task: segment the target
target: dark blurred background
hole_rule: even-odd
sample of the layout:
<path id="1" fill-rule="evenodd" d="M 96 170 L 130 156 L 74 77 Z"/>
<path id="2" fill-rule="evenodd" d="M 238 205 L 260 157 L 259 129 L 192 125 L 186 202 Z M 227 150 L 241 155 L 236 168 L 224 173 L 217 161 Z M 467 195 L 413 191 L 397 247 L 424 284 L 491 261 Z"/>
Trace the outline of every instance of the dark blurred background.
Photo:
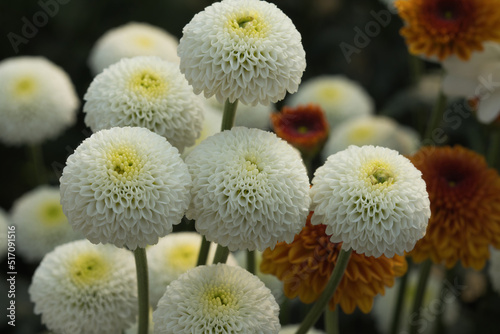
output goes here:
<path id="1" fill-rule="evenodd" d="M 412 115 L 414 106 L 425 116 L 429 109 L 426 105 L 420 106 L 406 105 L 399 92 L 411 86 L 412 79 L 409 68 L 410 59 L 404 42 L 398 31 L 403 24 L 397 15 L 390 15 L 384 4 L 376 0 L 274 0 L 275 4 L 292 19 L 301 34 L 306 52 L 307 67 L 302 80 L 324 74 L 343 74 L 361 84 L 375 100 L 378 112 L 384 110 L 402 123 L 417 128 L 421 126 Z M 1 33 L 0 60 L 10 57 L 26 55 L 39 55 L 44 56 L 67 71 L 81 99 L 92 79 L 87 63 L 90 50 L 97 39 L 108 30 L 132 21 L 149 23 L 164 29 L 181 39 L 183 28 L 195 14 L 214 1 L 204 0 L 147 0 L 143 1 L 117 0 L 106 1 L 94 0 L 59 0 L 21 1 L 2 1 L 0 3 L 0 21 Z M 36 186 L 36 179 L 30 163 L 29 149 L 22 147 L 8 147 L 0 144 L 0 207 L 8 211 L 16 199 Z M 67 157 L 91 131 L 84 125 L 81 106 L 77 124 L 57 138 L 43 144 L 44 163 L 49 172 L 49 182 L 56 186 Z M 33 306 L 29 301 L 26 291 L 36 265 L 28 264 L 17 258 L 19 271 L 17 283 L 17 328 L 7 327 L 3 311 L 0 329 L 2 333 L 37 333 L 43 330 L 39 317 L 33 315 Z M 33 17 L 42 10 L 40 3 L 58 3 L 57 11 L 26 44 L 19 44 L 17 54 L 7 37 L 9 33 L 21 34 L 26 20 L 33 22 Z M 470 306 L 473 317 L 482 316 L 465 328 L 478 328 L 479 324 L 482 332 L 486 333 L 493 323 L 497 302 L 498 298 L 487 302 L 487 307 Z M 349 317 L 341 316 L 341 328 L 353 333 L 376 332 L 372 317 L 357 314 Z M 467 133 L 471 131 L 472 136 L 478 136 L 477 124 L 472 121 L 460 129 L 459 133 L 450 133 L 452 140 L 458 142 L 468 140 Z M 361 49 L 356 47 L 355 40 L 365 29 L 375 29 Z M 347 60 L 340 46 L 347 44 L 356 49 Z M 386 14 L 384 24 L 378 24 L 379 32 L 373 23 L 382 10 Z M 6 293 L 0 292 L 1 308 L 5 311 Z M 431 71 L 436 65 L 426 63 L 423 68 Z M 4 292 L 5 281 L 3 277 L 0 286 Z M 4 260 L 0 267 L 7 268 Z"/>

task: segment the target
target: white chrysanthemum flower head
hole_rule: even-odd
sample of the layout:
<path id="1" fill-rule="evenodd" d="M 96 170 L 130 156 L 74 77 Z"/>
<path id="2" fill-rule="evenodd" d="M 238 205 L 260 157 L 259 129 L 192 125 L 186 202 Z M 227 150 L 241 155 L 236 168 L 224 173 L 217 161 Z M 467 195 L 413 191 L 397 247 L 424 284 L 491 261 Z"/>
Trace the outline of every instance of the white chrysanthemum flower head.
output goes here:
<path id="1" fill-rule="evenodd" d="M 325 145 L 322 154 L 325 158 L 329 156 L 345 149 L 352 145 L 360 146 L 367 145 L 381 146 L 396 150 L 404 155 L 412 154 L 418 149 L 419 143 L 419 137 L 417 133 L 411 129 L 401 126 L 391 118 L 383 116 L 367 115 L 350 119 L 343 122 L 334 128 Z"/>
<path id="2" fill-rule="evenodd" d="M 98 333 L 120 334 L 125 329 L 129 327 L 137 314 L 137 284 L 134 260 L 131 252 L 124 249 L 119 249 L 111 245 L 94 245 L 86 240 L 79 240 L 59 246 L 46 255 L 35 272 L 29 290 L 31 300 L 35 305 L 34 312 L 41 315 L 42 322 L 52 331 L 59 333 L 89 334 Z"/>
<path id="3" fill-rule="evenodd" d="M 142 56 L 131 58 L 123 59 L 96 76 L 90 85 L 84 97 L 85 102 L 83 109 L 85 115 L 85 122 L 94 132 L 115 127 L 135 126 L 147 128 L 164 137 L 174 146 L 182 152 L 185 147 L 193 145 L 200 134 L 203 120 L 202 100 L 194 94 L 192 88 L 180 72 L 178 65 L 153 56 Z"/>
<path id="4" fill-rule="evenodd" d="M 383 255 L 393 258 L 394 254 L 403 255 L 405 251 L 412 250 L 416 242 L 424 236 L 430 216 L 430 204 L 425 183 L 419 170 L 406 158 L 396 151 L 387 148 L 370 146 L 350 146 L 350 147 L 329 157 L 323 166 L 317 169 L 313 178 L 311 192 L 312 202 L 311 211 L 314 211 L 311 222 L 315 224 L 323 224 L 327 226 L 326 233 L 331 236 L 331 241 L 336 243 L 343 242 L 342 248 L 346 250 L 352 249 L 358 253 L 376 257 Z"/>
<path id="5" fill-rule="evenodd" d="M 14 202 L 11 212 L 11 220 L 16 229 L 16 240 L 17 250 L 22 257 L 27 260 L 32 262 L 39 261 L 43 258 L 45 254 L 53 250 L 57 246 L 83 237 L 80 234 L 74 231 L 63 212 L 60 202 L 60 192 L 59 187 L 47 186 L 43 185 L 36 188 L 28 192 Z"/>
<path id="6" fill-rule="evenodd" d="M 282 327 L 278 334 L 295 334 L 299 328 L 301 326 L 299 325 L 289 325 Z M 307 334 L 324 334 L 326 333 L 322 331 L 314 328 L 310 328 L 307 332 Z"/>
<path id="7" fill-rule="evenodd" d="M 490 260 L 488 270 L 488 275 L 491 282 L 493 288 L 496 292 L 500 294 L 500 250 L 499 250 L 492 247 L 490 249 Z"/>
<path id="8" fill-rule="evenodd" d="M 222 118 L 223 114 L 221 111 L 215 109 L 210 107 L 205 104 L 203 110 L 203 122 L 201 131 L 200 136 L 196 140 L 194 145 L 185 148 L 182 153 L 182 157 L 184 158 L 200 143 L 207 138 L 221 131 Z"/>
<path id="9" fill-rule="evenodd" d="M 155 308 L 159 300 L 163 295 L 167 286 L 182 274 L 196 266 L 200 249 L 202 238 L 200 234 L 196 232 L 180 232 L 170 234 L 160 239 L 158 243 L 147 248 L 148 263 L 150 286 L 150 303 Z M 217 245 L 212 243 L 209 250 L 207 261 L 211 263 L 214 257 Z M 232 254 L 229 254 L 226 264 L 231 265 L 237 265 L 237 261 Z"/>
<path id="10" fill-rule="evenodd" d="M 79 106 L 79 99 L 70 78 L 63 69 L 43 57 L 22 56 L 10 58 L 0 61 L 0 119 L 0 140 L 6 144 L 11 145 L 38 144 L 48 139 L 53 139 L 75 123 L 77 110 Z"/>
<path id="11" fill-rule="evenodd" d="M 241 267 L 221 264 L 206 266 L 199 266 L 186 272 L 168 286 L 165 293 L 158 303 L 158 307 L 153 314 L 153 321 L 155 325 L 155 333 L 162 334 L 221 333 L 233 334 L 240 333 L 278 334 L 280 327 L 278 315 L 279 307 L 270 291 L 258 278 Z"/>
<path id="12" fill-rule="evenodd" d="M 132 250 L 157 243 L 159 239 L 172 231 L 172 225 L 179 224 L 190 201 L 191 177 L 177 149 L 171 145 L 162 137 L 144 128 L 125 127 L 99 131 L 85 140 L 68 159 L 61 178 L 61 203 L 71 225 L 93 243 L 111 243 L 119 247 L 126 246 Z"/>
<path id="13" fill-rule="evenodd" d="M 258 104 L 254 106 L 250 105 L 246 105 L 242 103 L 239 103 L 236 111 L 234 123 L 235 126 L 244 126 L 250 128 L 257 128 L 263 130 L 267 130 L 271 128 L 270 117 L 271 113 L 275 110 L 273 104 L 266 105 Z M 211 109 L 218 113 L 222 115 L 223 114 L 224 104 L 219 102 L 215 97 L 210 97 L 212 98 L 206 99 L 206 105 L 208 109 Z"/>
<path id="14" fill-rule="evenodd" d="M 10 226 L 8 217 L 6 212 L 1 208 L 0 209 L 0 261 L 2 261 L 6 255 L 8 251 L 8 230 L 10 230 Z"/>
<path id="15" fill-rule="evenodd" d="M 178 54 L 181 58 L 180 67 L 197 95 L 202 92 L 208 98 L 215 95 L 218 101 L 222 103 L 227 100 L 231 102 L 238 100 L 245 104 L 252 105 L 259 103 L 266 105 L 282 100 L 288 92 L 296 92 L 306 65 L 304 48 L 301 43 L 301 37 L 291 20 L 275 5 L 261 0 L 223 0 L 207 7 L 195 16 L 183 29 L 183 34 L 178 47 Z"/>
<path id="16" fill-rule="evenodd" d="M 90 53 L 88 63 L 93 74 L 96 75 L 101 72 L 106 68 L 124 58 L 130 58 L 138 56 L 157 56 L 165 60 L 177 63 L 178 64 L 180 60 L 177 54 L 177 50 L 178 42 L 177 38 L 162 28 L 145 23 L 130 22 L 126 24 L 109 30 L 97 40 Z"/>
<path id="17" fill-rule="evenodd" d="M 210 137 L 198 145 L 185 159 L 193 180 L 192 200 L 185 216 L 196 221 L 196 230 L 209 240 L 228 247 L 231 251 L 249 249 L 262 251 L 269 247 L 273 248 L 280 241 L 291 242 L 304 225 L 309 211 L 310 200 L 309 193 L 309 183 L 305 167 L 297 150 L 271 132 L 241 127 L 235 127 Z"/>
<path id="18" fill-rule="evenodd" d="M 361 116 L 374 114 L 375 108 L 375 104 L 373 99 L 359 83 L 348 78 L 342 75 L 324 75 L 315 78 L 309 79 L 300 86 L 298 91 L 287 99 L 287 105 L 292 106 L 305 105 L 311 103 L 320 105 L 324 112 L 331 129 L 333 129 L 340 124 L 349 119 Z"/>

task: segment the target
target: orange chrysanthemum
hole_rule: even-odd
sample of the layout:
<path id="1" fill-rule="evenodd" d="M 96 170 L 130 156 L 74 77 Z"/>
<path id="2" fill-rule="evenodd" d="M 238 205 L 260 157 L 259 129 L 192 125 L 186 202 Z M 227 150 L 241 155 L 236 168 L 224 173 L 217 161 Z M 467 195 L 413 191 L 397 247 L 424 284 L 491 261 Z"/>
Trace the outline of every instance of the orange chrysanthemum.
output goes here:
<path id="1" fill-rule="evenodd" d="M 327 140 L 329 133 L 329 126 L 325 116 L 324 112 L 319 105 L 311 104 L 306 105 L 300 105 L 296 107 L 284 107 L 281 112 L 271 114 L 271 120 L 275 133 L 280 137 L 298 149 L 303 155 L 311 157 L 319 152 Z"/>
<path id="2" fill-rule="evenodd" d="M 284 293 L 289 298 L 299 297 L 302 302 L 311 303 L 318 299 L 325 287 L 334 268 L 341 249 L 341 243 L 332 243 L 329 236 L 325 233 L 326 225 L 312 225 L 310 221 L 311 213 L 305 226 L 291 244 L 283 242 L 277 244 L 274 250 L 266 249 L 262 255 L 261 272 L 276 275 L 284 284 Z M 386 286 L 391 287 L 394 283 L 395 278 L 403 275 L 407 269 L 407 263 L 405 257 L 397 255 L 393 258 L 382 256 L 378 258 L 357 254 L 353 250 L 343 278 L 328 305 L 332 311 L 338 303 L 345 313 L 352 313 L 357 306 L 362 312 L 367 313 L 371 310 L 374 297 L 378 294 L 384 294 Z"/>
<path id="3" fill-rule="evenodd" d="M 395 5 L 401 18 L 405 21 L 405 25 L 401 30 L 401 35 L 405 37 L 411 54 L 423 54 L 429 57 L 437 56 L 441 61 L 453 53 L 463 60 L 468 60 L 472 51 L 483 51 L 483 41 L 500 41 L 500 0 L 397 0 Z"/>
<path id="4" fill-rule="evenodd" d="M 489 168 L 485 160 L 481 155 L 460 146 L 433 147 L 429 146 L 422 148 L 409 159 L 421 171 L 426 182 L 431 206 L 431 217 L 424 238 L 419 240 L 410 254 L 417 263 L 429 258 L 435 263 L 444 263 L 447 268 L 452 268 L 459 259 L 465 267 L 471 267 L 477 270 L 483 268 L 489 257 L 489 245 L 500 248 L 500 178 L 496 170 Z"/>

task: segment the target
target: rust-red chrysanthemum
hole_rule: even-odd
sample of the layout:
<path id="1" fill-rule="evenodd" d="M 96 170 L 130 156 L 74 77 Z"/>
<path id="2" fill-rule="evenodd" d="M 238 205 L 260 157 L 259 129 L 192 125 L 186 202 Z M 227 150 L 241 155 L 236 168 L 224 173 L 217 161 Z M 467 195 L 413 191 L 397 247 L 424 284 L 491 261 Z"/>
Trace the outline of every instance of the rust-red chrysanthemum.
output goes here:
<path id="1" fill-rule="evenodd" d="M 422 148 L 409 159 L 421 171 L 426 182 L 431 206 L 431 217 L 424 238 L 419 240 L 410 254 L 417 263 L 429 258 L 435 263 L 443 263 L 448 268 L 452 268 L 459 259 L 464 267 L 471 267 L 477 270 L 483 268 L 490 255 L 489 246 L 500 247 L 500 178 L 496 170 L 489 168 L 483 156 L 471 150 L 458 146 L 433 147 L 429 146 Z"/>
<path id="2" fill-rule="evenodd" d="M 275 133 L 280 137 L 298 149 L 305 157 L 311 157 L 319 152 L 328 138 L 329 132 L 329 126 L 322 108 L 318 105 L 312 104 L 300 105 L 296 107 L 285 107 L 278 113 L 271 114 L 271 120 Z"/>
<path id="3" fill-rule="evenodd" d="M 283 281 L 285 295 L 289 298 L 299 297 L 303 303 L 311 303 L 317 300 L 323 291 L 335 266 L 341 250 L 341 243 L 332 243 L 329 236 L 325 233 L 326 225 L 311 225 L 309 215 L 306 225 L 290 245 L 283 242 L 277 244 L 274 250 L 268 249 L 264 251 L 260 268 L 263 273 L 273 274 Z M 374 297 L 378 294 L 384 294 L 386 286 L 392 286 L 396 277 L 402 276 L 407 271 L 407 263 L 405 257 L 397 255 L 393 258 L 381 257 L 370 257 L 352 252 L 344 275 L 334 295 L 329 302 L 329 307 L 332 311 L 338 303 L 345 313 L 353 313 L 357 305 L 362 312 L 367 313 L 371 310 Z"/>
<path id="4" fill-rule="evenodd" d="M 472 51 L 483 51 L 483 41 L 500 41 L 500 0 L 397 0 L 395 5 L 401 18 L 405 21 L 405 25 L 401 30 L 401 35 L 405 37 L 411 54 L 421 54 L 429 57 L 436 56 L 440 61 L 453 54 L 457 55 L 461 60 L 468 60 Z"/>

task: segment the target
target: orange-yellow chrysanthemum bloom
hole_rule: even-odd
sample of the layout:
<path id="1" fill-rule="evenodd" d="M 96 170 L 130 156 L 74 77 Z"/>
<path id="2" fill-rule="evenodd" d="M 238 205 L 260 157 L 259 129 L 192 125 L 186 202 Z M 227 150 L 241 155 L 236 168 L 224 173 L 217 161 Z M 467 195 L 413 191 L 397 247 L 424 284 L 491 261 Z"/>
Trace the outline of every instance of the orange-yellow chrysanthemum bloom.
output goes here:
<path id="1" fill-rule="evenodd" d="M 401 30 L 401 35 L 405 37 L 410 53 L 422 55 L 429 57 L 436 57 L 442 60 L 453 54 L 457 55 L 461 60 L 468 60 L 473 50 L 483 51 L 483 41 L 500 41 L 500 0 L 396 0 L 395 5 L 399 14 L 406 24 Z"/>
<path id="2" fill-rule="evenodd" d="M 299 297 L 303 303 L 311 303 L 317 300 L 323 291 L 332 273 L 341 250 L 342 243 L 332 243 L 324 225 L 311 225 L 309 215 L 306 225 L 290 244 L 283 242 L 278 243 L 273 251 L 269 248 L 264 251 L 260 268 L 262 273 L 268 273 L 277 276 L 284 284 L 284 293 L 289 298 Z M 383 255 L 377 258 L 357 253 L 353 251 L 343 277 L 334 295 L 329 302 L 329 308 L 333 311 L 338 303 L 343 311 L 349 314 L 353 312 L 357 306 L 364 313 L 370 312 L 375 295 L 385 293 L 385 287 L 393 286 L 395 278 L 403 275 L 407 269 L 407 263 L 404 256 L 396 255 L 392 258 L 388 258 Z"/>
<path id="3" fill-rule="evenodd" d="M 419 240 L 410 254 L 417 263 L 429 258 L 435 263 L 443 263 L 448 268 L 452 268 L 459 259 L 464 267 L 471 267 L 477 270 L 483 268 L 490 255 L 489 246 L 500 248 L 500 178 L 496 170 L 489 168 L 483 156 L 461 146 L 429 147 L 422 148 L 409 159 L 420 170 L 427 185 L 431 208 L 431 216 L 424 238 Z"/>

